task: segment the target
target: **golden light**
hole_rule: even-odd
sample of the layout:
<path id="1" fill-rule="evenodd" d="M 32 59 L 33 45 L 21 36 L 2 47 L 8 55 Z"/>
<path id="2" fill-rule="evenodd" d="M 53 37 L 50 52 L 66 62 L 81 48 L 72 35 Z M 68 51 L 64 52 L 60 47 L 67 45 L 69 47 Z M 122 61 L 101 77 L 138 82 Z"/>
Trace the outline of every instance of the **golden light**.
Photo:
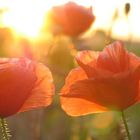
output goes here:
<path id="1" fill-rule="evenodd" d="M 6 26 L 10 27 L 15 30 L 18 34 L 20 34 L 24 35 L 28 37 L 36 37 L 39 33 L 39 32 L 44 20 L 44 16 L 45 16 L 47 12 L 52 6 L 62 4 L 68 1 L 69 0 L 62 0 L 58 1 L 54 0 L 49 1 L 43 0 L 12 0 L 12 2 L 9 0 L 3 0 L 1 6 L 2 8 L 6 8 L 8 10 L 4 13 L 3 18 L 3 25 Z"/>
<path id="2" fill-rule="evenodd" d="M 36 0 L 29 0 L 31 1 L 23 0 L 25 1 L 17 0 L 13 0 L 12 2 L 9 0 L 6 4 L 8 10 L 5 13 L 3 17 L 3 24 L 6 26 L 8 26 L 16 30 L 16 32 L 27 36 L 33 37 L 37 36 L 40 29 L 41 25 L 43 21 L 44 16 L 51 6 L 52 5 L 41 3 L 40 1 Z"/>
<path id="3" fill-rule="evenodd" d="M 114 23 L 113 32 L 113 36 L 118 37 L 122 39 L 129 38 L 130 35 L 131 37 L 131 32 L 130 27 L 127 21 L 123 20 L 117 20 L 115 24 Z"/>
<path id="4" fill-rule="evenodd" d="M 58 0 L 60 1 L 54 0 L 49 1 L 47 0 L 11 0 L 1 0 L 0 3 L 0 8 L 2 9 L 6 9 L 4 13 L 3 12 L 2 23 L 5 26 L 11 27 L 13 29 L 19 34 L 21 34 L 30 37 L 37 37 L 37 34 L 38 35 L 42 25 L 43 25 L 44 17 L 49 9 L 53 6 L 63 4 L 69 1 L 69 0 Z M 71 0 L 85 6 L 91 6 L 91 4 L 93 8 L 93 12 L 96 16 L 96 20 L 94 24 L 92 29 L 99 29 L 108 30 L 110 27 L 111 17 L 112 19 L 113 14 L 117 7 L 123 9 L 124 3 L 126 2 L 130 2 L 131 4 L 132 10 L 130 13 L 129 18 L 129 22 L 133 36 L 138 38 L 138 36 L 140 36 L 139 22 L 137 13 L 139 12 L 140 4 L 139 0 L 124 0 L 126 1 L 120 0 L 110 0 L 106 1 L 100 0 L 88 0 L 84 1 L 78 0 Z M 124 39 L 129 37 L 129 34 L 130 30 L 124 18 L 121 18 L 117 20 L 118 21 L 114 24 L 113 31 L 113 36 L 118 37 L 120 36 L 124 38 Z"/>
<path id="5" fill-rule="evenodd" d="M 99 114 L 94 118 L 93 123 L 94 127 L 102 129 L 100 128 L 104 129 L 108 129 L 106 128 L 108 127 L 113 123 L 114 115 L 112 112 L 106 112 L 108 113 Z M 105 120 L 107 121 L 104 121 Z"/>
<path id="6" fill-rule="evenodd" d="M 140 20 L 138 20 L 140 17 L 139 13 L 140 5 L 140 1 L 138 0 L 110 0 L 106 1 L 100 0 L 94 0 L 93 6 L 94 10 L 94 12 L 97 18 L 95 23 L 93 26 L 93 28 L 98 29 L 102 29 L 106 31 L 108 31 L 111 26 L 112 18 L 113 15 L 116 9 L 117 10 L 118 8 L 118 16 L 117 20 L 112 24 L 114 24 L 112 28 L 112 33 L 113 37 L 126 40 L 129 40 L 130 38 L 137 41 L 140 39 L 140 30 L 139 26 L 140 24 Z M 130 3 L 131 7 L 130 12 L 127 18 L 126 17 L 124 13 L 124 6 L 126 3 Z"/>

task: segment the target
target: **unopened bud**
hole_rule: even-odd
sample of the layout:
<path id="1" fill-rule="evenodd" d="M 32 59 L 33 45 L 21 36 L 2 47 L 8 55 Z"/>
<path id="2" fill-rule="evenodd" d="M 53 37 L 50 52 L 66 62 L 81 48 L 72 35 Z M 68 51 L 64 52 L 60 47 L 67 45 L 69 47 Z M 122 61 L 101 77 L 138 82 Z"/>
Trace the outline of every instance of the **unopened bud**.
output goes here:
<path id="1" fill-rule="evenodd" d="M 127 16 L 130 11 L 130 3 L 126 3 L 125 6 L 125 10 L 124 8 L 125 11 L 125 13 Z"/>

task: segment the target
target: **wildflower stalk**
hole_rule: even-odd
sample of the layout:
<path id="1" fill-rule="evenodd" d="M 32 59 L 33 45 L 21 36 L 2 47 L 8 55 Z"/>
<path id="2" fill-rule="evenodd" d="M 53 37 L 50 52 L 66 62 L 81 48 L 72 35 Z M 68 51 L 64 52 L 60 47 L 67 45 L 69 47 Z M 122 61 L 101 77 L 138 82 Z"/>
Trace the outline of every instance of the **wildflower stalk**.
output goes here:
<path id="1" fill-rule="evenodd" d="M 124 111 L 121 111 L 121 114 L 124 125 L 126 132 L 126 133 L 128 140 L 131 140 L 131 138 L 129 130 L 125 116 Z"/>
<path id="2" fill-rule="evenodd" d="M 118 17 L 118 9 L 116 9 L 110 23 L 110 26 L 107 33 L 107 39 L 105 41 L 105 45 L 107 45 L 111 43 L 112 37 L 112 31 L 115 23 Z"/>
<path id="3" fill-rule="evenodd" d="M 2 118 L 0 118 L 0 127 L 2 136 L 1 137 L 2 140 L 10 140 L 11 134 L 10 136 L 9 129 L 7 126 L 6 119 Z"/>

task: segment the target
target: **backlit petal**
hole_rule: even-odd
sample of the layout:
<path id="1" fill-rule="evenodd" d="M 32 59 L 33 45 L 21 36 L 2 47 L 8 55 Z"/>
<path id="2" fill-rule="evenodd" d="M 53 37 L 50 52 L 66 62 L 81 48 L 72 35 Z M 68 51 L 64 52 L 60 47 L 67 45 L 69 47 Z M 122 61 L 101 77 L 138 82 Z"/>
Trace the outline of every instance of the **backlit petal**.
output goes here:
<path id="1" fill-rule="evenodd" d="M 129 56 L 128 52 L 124 49 L 123 43 L 119 41 L 117 41 L 112 44 L 108 45 L 103 51 L 103 52 L 100 53 L 98 58 L 97 61 L 97 67 L 101 69 L 107 70 L 115 73 L 122 72 L 128 70 L 129 66 Z"/>
<path id="2" fill-rule="evenodd" d="M 34 66 L 29 59 L 6 59 L 6 61 L 4 64 L 4 59 L 1 59 L 0 64 L 0 117 L 7 117 L 7 116 L 15 114 L 20 108 L 23 104 L 25 100 L 29 97 L 30 94 L 29 94 L 32 89 L 34 85 L 36 80 L 36 76 L 35 75 L 32 71 L 34 67 L 32 66 Z"/>
<path id="3" fill-rule="evenodd" d="M 29 97 L 27 99 L 23 105 L 20 109 L 19 112 L 21 112 L 32 109 L 40 107 L 44 107 L 49 105 L 51 104 L 54 93 L 54 88 L 52 76 L 50 70 L 42 64 L 37 64 L 35 69 L 35 73 L 37 77 L 37 80 L 34 86 L 34 87 L 31 92 Z"/>
<path id="4" fill-rule="evenodd" d="M 100 53 L 97 52 L 87 51 L 80 52 L 76 58 L 78 63 L 80 67 L 86 74 L 88 78 L 83 79 L 77 78 L 78 73 L 70 73 L 69 77 L 73 76 L 78 79 L 73 82 L 69 82 L 72 83 L 68 85 L 67 81 L 61 92 L 66 94 L 61 94 L 61 99 L 62 107 L 68 114 L 73 116 L 84 115 L 84 114 L 100 112 L 108 110 L 122 110 L 126 109 L 136 103 L 140 101 L 140 88 L 139 84 L 140 76 L 140 58 L 129 52 L 124 49 L 122 42 L 118 41 L 108 46 Z M 69 81 L 69 78 L 66 80 Z"/>
<path id="5" fill-rule="evenodd" d="M 63 110 L 69 115 L 73 116 L 77 116 L 84 115 L 92 113 L 99 113 L 107 111 L 108 110 L 104 107 L 97 104 L 93 102 L 91 102 L 87 100 L 86 100 L 83 98 L 72 97 L 68 98 L 69 97 L 62 96 L 61 99 L 61 105 Z"/>
<path id="6" fill-rule="evenodd" d="M 136 70 L 135 69 L 140 66 L 140 58 L 134 54 L 133 53 L 129 53 L 129 57 L 130 61 L 129 59 L 130 63 L 129 61 L 130 64 L 129 65 L 130 69 Z"/>
<path id="7" fill-rule="evenodd" d="M 67 94 L 67 92 L 68 92 L 71 85 L 79 80 L 87 79 L 87 76 L 85 72 L 79 67 L 74 69 L 69 73 L 69 74 L 66 79 L 65 81 L 65 85 L 62 89 L 61 95 L 62 94 Z"/>
<path id="8" fill-rule="evenodd" d="M 61 102 L 61 105 L 64 110 L 70 115 L 74 116 L 83 115 L 95 112 L 97 113 L 98 112 L 102 112 L 106 110 L 105 108 L 92 102 L 90 102 L 87 100 L 80 98 L 75 97 L 69 98 L 70 95 L 71 97 L 70 89 L 72 84 L 76 83 L 77 81 L 87 79 L 87 77 L 84 71 L 80 68 L 75 68 L 77 69 L 73 69 L 68 76 L 66 80 L 66 82 L 63 88 L 62 89 L 60 98 Z"/>
<path id="9" fill-rule="evenodd" d="M 83 51 L 79 52 L 76 58 L 77 62 L 80 66 L 81 68 L 85 70 L 86 74 L 90 77 L 91 76 L 96 76 L 97 75 L 96 64 L 99 53 L 98 52 L 90 51 Z"/>
<path id="10" fill-rule="evenodd" d="M 96 65 L 97 59 L 99 55 L 99 52 L 97 52 L 86 50 L 88 51 L 82 51 L 78 53 L 76 59 L 79 65 L 85 64 L 86 65 L 90 65 L 88 66 L 95 67 Z"/>
<path id="11" fill-rule="evenodd" d="M 135 103 L 138 96 L 138 90 L 139 86 L 138 85 L 139 81 L 134 79 L 126 73 L 126 74 L 118 76 L 119 77 L 114 77 L 106 79 L 91 79 L 83 80 L 79 81 L 72 85 L 70 89 L 68 94 L 64 97 L 71 98 L 79 98 L 87 100 L 93 103 L 95 103 L 101 105 L 110 109 L 125 109 L 131 105 Z"/>
<path id="12" fill-rule="evenodd" d="M 100 53 L 99 52 L 89 51 L 83 51 L 79 52 L 76 58 L 77 62 L 83 70 L 85 70 L 86 73 L 88 77 L 92 77 L 96 78 L 99 77 L 97 78 L 102 77 L 107 77 L 107 76 L 112 74 L 112 72 L 104 70 L 101 69 L 97 67 L 97 60 Z"/>

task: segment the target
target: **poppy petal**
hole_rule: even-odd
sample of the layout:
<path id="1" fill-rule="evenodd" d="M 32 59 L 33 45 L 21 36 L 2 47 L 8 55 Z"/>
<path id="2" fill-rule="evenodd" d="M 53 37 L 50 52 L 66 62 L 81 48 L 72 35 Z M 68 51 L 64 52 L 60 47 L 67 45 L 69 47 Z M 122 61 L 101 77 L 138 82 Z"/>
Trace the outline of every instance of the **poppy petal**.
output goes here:
<path id="1" fill-rule="evenodd" d="M 129 54 L 130 61 L 129 68 L 130 66 L 129 70 L 130 69 L 129 71 L 132 73 L 133 80 L 137 81 L 140 80 L 140 58 L 135 55 L 136 54 L 130 53 Z"/>
<path id="2" fill-rule="evenodd" d="M 76 58 L 77 62 L 80 66 L 83 70 L 84 69 L 88 77 L 92 77 L 96 78 L 99 77 L 97 78 L 102 77 L 108 77 L 106 76 L 110 75 L 114 73 L 108 71 L 97 68 L 97 61 L 99 54 L 99 52 L 89 51 L 82 51 L 80 52 L 79 52 Z"/>
<path id="3" fill-rule="evenodd" d="M 92 24 L 95 19 L 95 17 L 92 12 L 92 8 L 86 8 L 82 6 L 75 4 L 77 3 L 71 2 L 67 2 L 69 3 L 60 6 L 56 6 L 52 8 L 52 18 L 54 23 L 58 24 L 62 29 L 62 33 L 64 33 L 66 35 L 73 36 L 71 37 L 77 36 L 86 31 Z"/>
<path id="4" fill-rule="evenodd" d="M 62 95 L 61 100 L 61 106 L 64 111 L 69 115 L 73 116 L 77 116 L 84 115 L 92 113 L 99 113 L 104 112 L 109 110 L 107 109 L 106 108 L 95 103 L 89 101 L 82 98 L 79 98 L 75 97 L 71 98 L 63 97 Z"/>
<path id="5" fill-rule="evenodd" d="M 88 51 L 84 51 L 78 52 L 78 54 L 76 58 L 76 59 L 79 65 L 81 64 L 90 65 L 90 67 L 92 63 L 92 67 L 96 66 L 97 59 L 99 55 L 99 52 L 97 52 L 86 50 Z"/>
<path id="6" fill-rule="evenodd" d="M 68 76 L 67 81 L 73 76 L 72 80 L 77 78 L 77 80 L 71 81 L 69 85 L 66 81 L 66 83 L 62 90 L 61 99 L 62 107 L 69 115 L 76 116 L 83 115 L 91 113 L 101 112 L 109 110 L 122 110 L 126 109 L 136 103 L 140 101 L 140 90 L 139 86 L 140 82 L 139 83 L 140 75 L 140 58 L 131 53 L 127 52 L 124 48 L 122 42 L 119 41 L 107 46 L 104 50 L 96 55 L 94 55 L 94 52 L 88 51 L 83 51 L 78 54 L 77 61 L 80 66 L 81 71 L 83 70 L 87 77 L 85 78 L 80 78 L 76 76 L 80 74 L 77 72 L 73 72 Z"/>
<path id="7" fill-rule="evenodd" d="M 67 94 L 67 92 L 68 92 L 71 85 L 79 80 L 82 80 L 87 79 L 87 76 L 85 72 L 79 67 L 74 69 L 69 73 L 69 74 L 66 79 L 65 82 L 66 80 L 65 85 L 62 89 L 62 94 Z"/>
<path id="8" fill-rule="evenodd" d="M 140 103 L 140 81 L 139 83 L 139 95 L 137 99 L 137 102 Z"/>
<path id="9" fill-rule="evenodd" d="M 91 79 L 83 80 L 79 81 L 72 85 L 71 84 L 71 89 L 70 87 L 69 92 L 65 97 L 70 98 L 79 98 L 84 99 L 97 104 L 101 105 L 110 109 L 124 109 L 135 103 L 138 96 L 138 80 L 136 81 L 132 81 L 131 74 L 129 77 L 127 74 L 119 77 L 108 78 L 104 79 Z"/>
<path id="10" fill-rule="evenodd" d="M 56 24 L 59 24 L 59 27 L 60 25 L 63 31 L 65 26 L 65 28 L 69 28 L 69 25 L 68 18 L 65 12 L 65 7 L 61 6 L 60 7 L 56 6 L 58 7 L 53 7 L 52 12 L 53 16 L 54 20 L 53 18 L 54 22 L 56 22 Z"/>
<path id="11" fill-rule="evenodd" d="M 53 82 L 52 76 L 50 70 L 42 64 L 38 64 L 36 67 L 35 72 L 37 76 L 37 82 L 36 82 L 31 94 L 30 95 L 30 96 L 25 102 L 19 111 L 20 112 L 26 111 L 32 109 L 36 108 L 41 107 L 47 106 L 51 104 L 53 95 L 54 95 L 54 86 L 52 82 Z"/>
<path id="12" fill-rule="evenodd" d="M 20 59 L 18 58 L 10 59 L 6 58 L 8 59 L 0 59 L 0 99 L 0 117 L 6 117 L 14 114 L 17 113 L 20 108 L 23 104 L 25 100 L 29 97 L 30 94 L 29 94 L 33 87 L 35 83 L 36 79 L 36 77 L 32 71 L 34 66 L 31 61 L 25 58 Z"/>
<path id="13" fill-rule="evenodd" d="M 103 51 L 103 52 L 100 53 L 98 58 L 97 61 L 97 66 L 98 68 L 110 71 L 114 73 L 122 72 L 128 70 L 129 66 L 129 56 L 128 52 L 124 49 L 123 43 L 121 41 L 117 41 L 112 44 L 108 45 Z"/>
<path id="14" fill-rule="evenodd" d="M 72 97 L 71 98 L 70 88 L 71 90 L 71 85 L 72 85 L 78 81 L 80 80 L 84 80 L 87 79 L 87 75 L 85 73 L 82 69 L 78 67 L 78 68 L 72 70 L 69 74 L 66 80 L 66 82 L 63 88 L 62 88 L 60 100 L 61 100 L 61 105 L 62 107 L 69 115 L 74 116 L 85 115 L 91 113 L 103 112 L 106 111 L 106 108 L 99 105 L 95 103 L 89 101 L 82 98 L 77 98 L 76 96 Z M 69 97 L 70 95 L 70 99 Z M 81 106 L 82 104 L 82 108 Z"/>
<path id="15" fill-rule="evenodd" d="M 68 18 L 69 28 L 66 28 L 66 33 L 69 34 L 76 36 L 85 31 L 90 27 L 92 23 L 95 19 L 94 15 L 92 14 L 92 10 L 91 8 L 89 9 L 79 5 L 77 5 L 73 2 L 70 2 L 66 4 L 65 7 L 65 11 L 67 15 Z M 79 23 L 80 20 L 80 25 Z"/>
<path id="16" fill-rule="evenodd" d="M 97 76 L 97 72 L 95 66 L 96 68 L 96 63 L 99 53 L 98 52 L 90 51 L 83 51 L 79 52 L 76 58 L 77 62 L 80 66 L 80 67 L 84 69 L 86 73 L 89 77 L 93 76 Z"/>
<path id="17" fill-rule="evenodd" d="M 136 54 L 130 53 L 129 52 L 130 64 L 130 69 L 136 70 L 135 69 L 140 66 L 140 58 L 135 55 Z"/>

